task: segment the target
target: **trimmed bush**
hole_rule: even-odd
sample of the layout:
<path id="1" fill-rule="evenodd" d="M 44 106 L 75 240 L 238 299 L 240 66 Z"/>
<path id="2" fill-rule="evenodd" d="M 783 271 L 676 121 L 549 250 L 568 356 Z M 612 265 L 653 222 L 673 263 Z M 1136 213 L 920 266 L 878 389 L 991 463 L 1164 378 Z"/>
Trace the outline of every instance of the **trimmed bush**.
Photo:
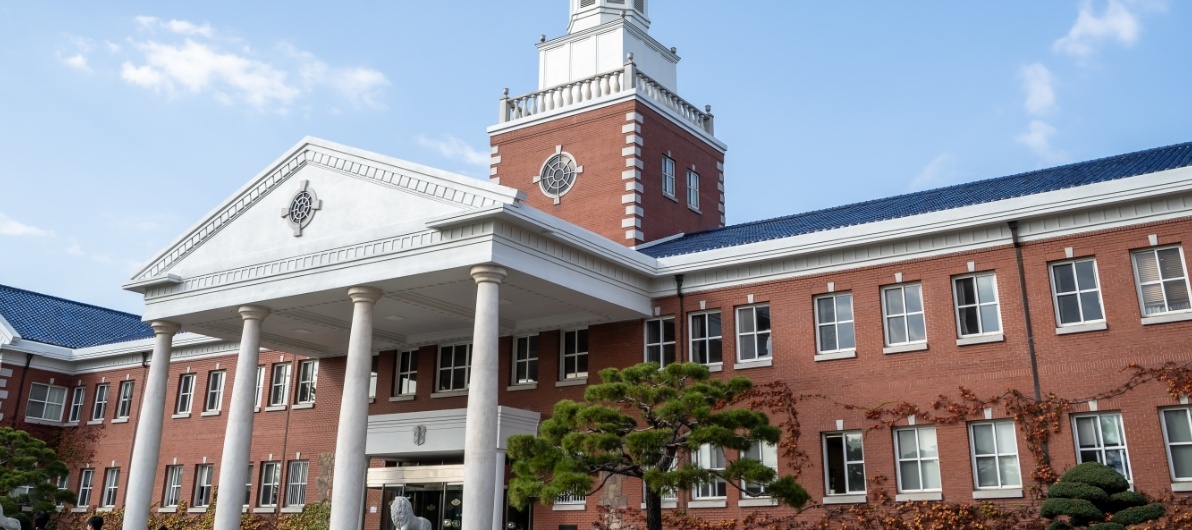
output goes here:
<path id="1" fill-rule="evenodd" d="M 1071 530 L 1074 528 L 1066 522 L 1062 521 L 1054 521 L 1046 526 L 1045 530 Z"/>
<path id="2" fill-rule="evenodd" d="M 1114 514 L 1113 521 L 1127 526 L 1153 520 L 1163 516 L 1165 512 L 1163 505 L 1158 503 L 1153 503 L 1147 505 L 1127 508 Z"/>
<path id="3" fill-rule="evenodd" d="M 1089 526 L 1087 530 L 1124 530 L 1127 528 L 1120 523 L 1114 522 L 1101 522 Z"/>
<path id="4" fill-rule="evenodd" d="M 1111 495 L 1109 503 L 1110 509 L 1115 512 L 1131 507 L 1148 505 L 1148 499 L 1143 495 L 1137 492 L 1131 491 L 1125 491 Z"/>
<path id="5" fill-rule="evenodd" d="M 1060 482 L 1077 482 L 1099 487 L 1109 495 L 1129 490 L 1129 483 L 1121 474 L 1111 468 L 1096 462 L 1086 462 L 1070 469 L 1061 477 Z"/>
<path id="6" fill-rule="evenodd" d="M 1091 502 L 1083 499 L 1050 498 L 1043 503 L 1040 513 L 1042 517 L 1053 519 L 1061 515 L 1069 516 L 1071 523 L 1077 526 L 1082 526 L 1094 521 L 1100 521 L 1104 519 L 1104 513 Z"/>
<path id="7" fill-rule="evenodd" d="M 1084 499 L 1093 503 L 1103 510 L 1109 502 L 1110 496 L 1101 488 L 1081 482 L 1065 482 L 1061 481 L 1051 486 L 1048 492 L 1048 498 Z"/>

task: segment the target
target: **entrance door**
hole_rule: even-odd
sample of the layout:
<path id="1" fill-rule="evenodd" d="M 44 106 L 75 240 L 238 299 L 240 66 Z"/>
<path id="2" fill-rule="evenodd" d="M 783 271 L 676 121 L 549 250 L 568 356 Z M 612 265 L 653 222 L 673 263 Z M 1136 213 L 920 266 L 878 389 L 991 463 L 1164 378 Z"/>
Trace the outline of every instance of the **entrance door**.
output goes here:
<path id="1" fill-rule="evenodd" d="M 384 487 L 382 496 L 383 502 L 381 513 L 381 530 L 397 530 L 392 522 L 389 504 L 399 495 L 409 499 L 415 515 L 427 519 L 431 524 L 432 530 L 451 530 L 461 528 L 462 516 L 462 485 L 451 485 L 440 483 L 432 484 L 410 484 Z"/>

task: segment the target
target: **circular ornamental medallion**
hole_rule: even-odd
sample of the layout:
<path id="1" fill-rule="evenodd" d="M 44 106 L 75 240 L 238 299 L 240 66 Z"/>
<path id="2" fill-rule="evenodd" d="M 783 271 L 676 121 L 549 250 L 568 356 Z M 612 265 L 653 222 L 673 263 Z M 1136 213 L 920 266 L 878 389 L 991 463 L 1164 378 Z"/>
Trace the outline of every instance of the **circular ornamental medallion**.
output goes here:
<path id="1" fill-rule="evenodd" d="M 555 204 L 559 203 L 562 196 L 569 192 L 575 185 L 578 174 L 583 171 L 582 166 L 578 166 L 574 158 L 570 154 L 557 149 L 556 153 L 544 163 L 540 172 L 534 179 L 539 185 L 541 190 L 545 195 L 554 199 Z"/>
<path id="2" fill-rule="evenodd" d="M 321 210 L 321 202 L 313 189 L 309 187 L 309 181 L 302 181 L 299 189 L 292 198 L 288 207 L 281 210 L 281 217 L 285 218 L 294 230 L 294 237 L 302 236 L 302 231 L 311 221 L 317 210 Z"/>

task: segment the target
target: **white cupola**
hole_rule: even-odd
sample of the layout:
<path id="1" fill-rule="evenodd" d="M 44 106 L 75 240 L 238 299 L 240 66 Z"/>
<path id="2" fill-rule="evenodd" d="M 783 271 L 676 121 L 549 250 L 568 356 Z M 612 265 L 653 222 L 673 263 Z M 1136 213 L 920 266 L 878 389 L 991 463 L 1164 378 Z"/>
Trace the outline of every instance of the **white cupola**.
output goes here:
<path id="1" fill-rule="evenodd" d="M 570 0 L 570 19 L 567 33 L 572 34 L 622 18 L 637 25 L 643 30 L 647 30 L 650 24 L 647 8 L 648 0 Z"/>
<path id="2" fill-rule="evenodd" d="M 568 0 L 570 16 L 567 35 L 547 41 L 544 36 L 538 47 L 540 55 L 539 90 L 566 84 L 624 67 L 627 58 L 631 53 L 638 71 L 670 90 L 677 91 L 677 64 L 680 59 L 674 48 L 668 48 L 649 36 L 648 0 Z"/>

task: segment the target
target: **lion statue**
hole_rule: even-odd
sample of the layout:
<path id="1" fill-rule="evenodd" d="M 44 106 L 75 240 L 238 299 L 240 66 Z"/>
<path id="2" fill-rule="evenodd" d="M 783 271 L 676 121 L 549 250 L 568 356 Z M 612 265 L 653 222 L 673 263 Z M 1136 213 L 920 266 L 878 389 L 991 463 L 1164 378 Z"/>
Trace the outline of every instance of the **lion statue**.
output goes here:
<path id="1" fill-rule="evenodd" d="M 412 505 L 408 498 L 401 496 L 397 496 L 389 505 L 392 522 L 397 530 L 433 530 L 431 522 L 425 518 L 416 516 L 414 513 Z"/>
<path id="2" fill-rule="evenodd" d="M 19 520 L 12 518 L 6 517 L 3 512 L 3 508 L 0 506 L 0 529 L 9 530 L 21 530 L 22 526 Z M 426 529 L 429 530 L 429 525 Z"/>

